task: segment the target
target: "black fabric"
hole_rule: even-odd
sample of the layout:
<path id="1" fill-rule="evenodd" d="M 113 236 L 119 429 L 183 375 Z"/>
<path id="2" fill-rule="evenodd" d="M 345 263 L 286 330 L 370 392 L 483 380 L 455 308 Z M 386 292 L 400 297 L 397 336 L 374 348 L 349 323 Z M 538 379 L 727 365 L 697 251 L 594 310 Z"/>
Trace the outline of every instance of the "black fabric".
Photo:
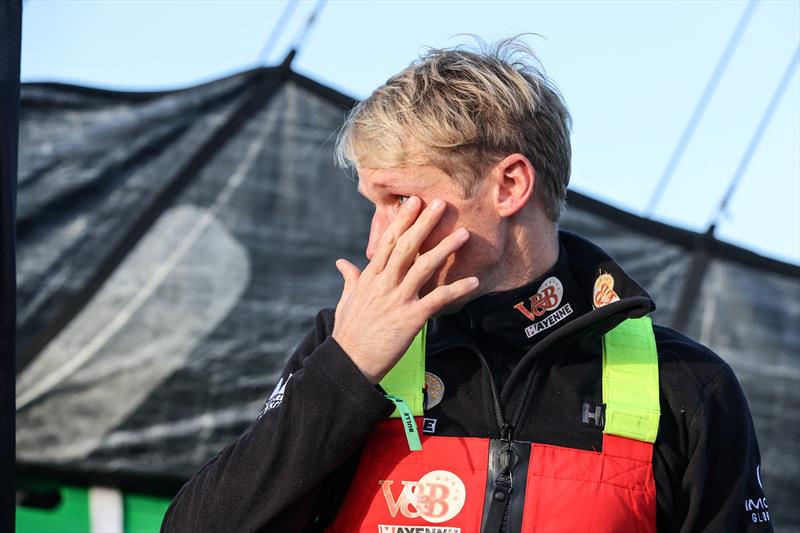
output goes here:
<path id="1" fill-rule="evenodd" d="M 330 336 L 333 314 L 330 310 L 319 314 L 316 328 L 299 347 L 281 376 L 280 402 L 268 402 L 269 409 L 248 431 L 196 474 L 175 498 L 164 523 L 163 531 L 222 531 L 232 520 L 238 531 L 313 529 L 316 516 L 335 516 L 335 504 L 318 495 L 347 492 L 354 455 L 373 426 L 391 411 L 391 404 L 364 378 Z M 712 352 L 669 328 L 655 329 L 659 363 L 662 416 L 654 451 L 653 467 L 657 489 L 658 531 L 772 531 L 772 521 L 754 522 L 747 501 L 765 501 L 759 477 L 760 454 L 747 404 L 731 368 Z M 529 367 L 536 379 L 508 381 L 503 390 L 502 410 L 516 414 L 510 437 L 519 442 L 535 442 L 587 450 L 602 450 L 602 425 L 587 423 L 582 416 L 584 402 L 602 403 L 600 335 L 627 317 L 643 314 L 653 307 L 638 285 L 597 248 L 573 235 L 561 234 L 567 257 L 580 257 L 586 262 L 579 267 L 591 272 L 615 271 L 619 301 L 594 309 L 552 331 L 528 350 L 516 367 Z M 494 410 L 492 378 L 480 361 L 480 345 L 460 314 L 431 320 L 426 369 L 443 380 L 443 400 L 426 411 L 424 417 L 436 420 L 434 435 L 503 438 Z M 480 305 L 502 315 L 508 308 L 492 306 L 492 301 L 509 303 L 506 293 L 492 295 Z M 495 330 L 498 346 L 519 335 L 512 329 Z M 593 283 L 572 288 L 569 294 L 593 294 Z M 483 315 L 483 323 L 492 323 L 492 311 Z"/>
<path id="2" fill-rule="evenodd" d="M 509 448 L 514 457 L 511 482 L 511 490 L 507 497 L 501 500 L 495 497 L 485 497 L 481 531 L 520 531 L 521 529 L 527 481 L 526 473 L 529 467 L 531 448 L 531 443 L 515 442 L 508 443 L 499 439 L 491 439 L 489 445 L 488 469 L 486 495 L 493 495 L 498 478 L 503 472 L 503 466 L 501 462 L 501 455 L 509 453 Z M 499 528 L 488 522 L 494 518 L 495 509 L 502 509 L 502 515 Z"/>
<path id="3" fill-rule="evenodd" d="M 275 383 L 291 349 L 310 324 L 316 310 L 335 301 L 339 283 L 332 251 L 357 262 L 367 231 L 368 207 L 344 173 L 333 166 L 331 131 L 339 125 L 343 112 L 305 89 L 286 82 L 269 102 L 251 116 L 171 203 L 86 306 L 18 376 L 19 461 L 24 465 L 48 465 L 89 473 L 125 473 L 183 479 L 242 431 Z M 248 96 L 254 73 L 246 73 L 186 94 L 171 94 L 143 101 L 114 100 L 111 109 L 82 93 L 47 92 L 35 85 L 22 93 L 29 103 L 21 135 L 27 147 L 57 146 L 62 114 L 75 113 L 61 108 L 65 100 L 79 107 L 87 123 L 75 125 L 76 146 L 46 154 L 31 149 L 21 155 L 20 192 L 33 229 L 20 242 L 20 333 L 29 340 L 46 333 L 63 304 L 84 291 L 116 242 L 140 216 L 136 205 L 149 205 L 168 181 Z M 125 164 L 126 172 L 110 171 L 70 150 L 86 150 L 93 158 L 101 148 L 101 135 L 121 146 L 127 137 L 151 146 L 147 154 Z M 71 174 L 97 184 L 96 193 L 52 207 Z M 36 395 L 25 396 L 56 373 L 64 380 Z M 91 398 L 101 389 L 126 402 L 110 401 L 98 406 Z M 99 129 L 92 113 L 111 113 L 118 120 Z M 89 348 L 92 355 L 71 371 L 64 364 Z M 156 138 L 159 127 L 175 132 L 169 144 Z M 108 330 L 112 317 L 125 320 L 123 329 Z M 130 154 L 111 151 L 113 161 Z"/>
<path id="4" fill-rule="evenodd" d="M 21 90 L 17 260 L 19 367 L 17 378 L 17 455 L 19 471 L 119 486 L 169 486 L 188 477 L 247 427 L 274 386 L 295 343 L 313 322 L 315 310 L 336 305 L 341 277 L 332 265 L 339 256 L 361 264 L 371 213 L 346 174 L 333 165 L 333 139 L 353 99 L 294 72 L 283 73 L 276 93 L 230 131 L 226 143 L 208 143 L 245 103 L 261 79 L 279 76 L 279 69 L 257 69 L 178 91 L 128 93 L 49 83 L 23 84 Z M 690 307 L 684 332 L 726 357 L 741 382 L 751 406 L 765 461 L 762 476 L 785 527 L 800 528 L 800 461 L 800 429 L 793 417 L 800 407 L 800 269 L 714 240 L 705 275 Z M 638 217 L 571 191 L 561 227 L 588 237 L 611 253 L 657 301 L 654 320 L 673 328 L 699 235 Z M 540 359 L 516 366 L 508 375 L 515 354 L 497 377 L 502 386 L 527 380 Z M 609 323 L 586 324 L 573 317 L 563 327 L 582 331 L 589 339 L 611 324 L 621 309 L 604 307 Z M 193 166 L 187 164 L 206 145 L 214 152 Z M 162 194 L 174 178 L 186 169 L 174 194 Z M 572 273 L 579 284 L 597 272 Z M 171 198 L 167 205 L 153 206 L 160 198 Z"/>
<path id="5" fill-rule="evenodd" d="M 11 0 L 0 3 L 0 477 L 3 481 L 0 485 L 0 532 L 10 532 L 15 530 L 15 471 L 14 467 L 15 447 L 15 400 L 16 290 L 15 229 L 18 126 L 21 20 L 22 5 L 20 0 Z"/>
<path id="6" fill-rule="evenodd" d="M 498 365 L 495 374 L 495 381 L 500 388 L 524 354 L 549 333 L 592 309 L 589 299 L 577 289 L 578 285 L 568 265 L 567 251 L 562 246 L 555 266 L 536 280 L 522 287 L 500 294 L 486 294 L 470 302 L 455 318 L 471 331 L 472 336 L 477 339 L 484 353 L 498 351 L 489 358 Z M 547 317 L 564 315 L 560 320 L 546 321 Z M 539 324 L 547 328 L 534 331 L 528 329 Z M 493 341 L 485 343 L 481 341 L 484 337 Z M 549 287 L 542 286 L 549 282 Z"/>

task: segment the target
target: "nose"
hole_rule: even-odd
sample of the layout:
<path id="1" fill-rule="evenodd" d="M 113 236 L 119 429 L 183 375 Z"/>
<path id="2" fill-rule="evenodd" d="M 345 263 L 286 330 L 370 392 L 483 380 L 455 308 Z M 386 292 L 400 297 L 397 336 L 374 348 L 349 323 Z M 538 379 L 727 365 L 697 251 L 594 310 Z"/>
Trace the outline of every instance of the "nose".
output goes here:
<path id="1" fill-rule="evenodd" d="M 372 260 L 383 232 L 385 231 L 390 221 L 385 216 L 376 210 L 372 218 L 368 243 L 366 250 L 366 256 L 368 260 Z"/>

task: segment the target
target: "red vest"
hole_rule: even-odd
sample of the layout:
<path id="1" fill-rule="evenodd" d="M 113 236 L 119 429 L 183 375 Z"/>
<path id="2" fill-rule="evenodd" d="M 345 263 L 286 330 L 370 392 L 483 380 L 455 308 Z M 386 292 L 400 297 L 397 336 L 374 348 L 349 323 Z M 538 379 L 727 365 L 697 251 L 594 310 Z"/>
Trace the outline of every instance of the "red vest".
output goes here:
<path id="1" fill-rule="evenodd" d="M 658 381 L 654 339 L 649 318 L 646 322 L 649 338 L 641 336 L 644 329 L 641 322 L 634 332 L 619 327 L 615 338 L 607 334 L 604 340 L 603 382 L 606 424 L 602 451 L 591 451 L 534 443 L 513 443 L 514 464 L 507 479 L 497 479 L 502 466 L 489 464 L 503 455 L 496 451 L 511 444 L 497 439 L 465 437 L 421 436 L 422 451 L 409 451 L 400 421 L 391 419 L 381 422 L 369 437 L 347 496 L 329 532 L 409 533 L 476 533 L 481 531 L 568 532 L 656 532 L 656 489 L 652 469 L 653 444 L 658 422 L 658 413 L 653 411 L 653 376 L 655 371 L 655 406 L 657 410 Z M 509 492 L 502 490 L 505 481 L 514 488 Z M 507 505 L 511 497 L 523 500 Z M 422 419 L 416 418 L 420 430 Z"/>

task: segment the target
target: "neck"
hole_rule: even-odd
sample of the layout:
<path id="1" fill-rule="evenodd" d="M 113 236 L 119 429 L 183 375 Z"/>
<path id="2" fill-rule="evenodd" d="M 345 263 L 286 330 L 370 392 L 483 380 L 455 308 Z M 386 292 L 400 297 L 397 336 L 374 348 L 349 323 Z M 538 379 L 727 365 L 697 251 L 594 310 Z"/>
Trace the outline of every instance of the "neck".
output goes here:
<path id="1" fill-rule="evenodd" d="M 497 267 L 482 285 L 480 293 L 505 291 L 522 286 L 539 277 L 552 268 L 558 260 L 559 250 L 557 225 L 546 218 L 538 209 L 532 216 L 510 221 L 505 242 Z"/>
<path id="2" fill-rule="evenodd" d="M 436 316 L 447 315 L 458 311 L 468 302 L 485 294 L 506 291 L 523 286 L 552 269 L 558 260 L 559 250 L 557 225 L 548 220 L 541 211 L 531 216 L 509 220 L 504 232 L 503 246 L 493 250 L 492 254 L 496 259 L 496 266 L 489 272 L 480 277 L 480 285 L 477 291 L 460 300 L 454 302 L 442 309 Z"/>

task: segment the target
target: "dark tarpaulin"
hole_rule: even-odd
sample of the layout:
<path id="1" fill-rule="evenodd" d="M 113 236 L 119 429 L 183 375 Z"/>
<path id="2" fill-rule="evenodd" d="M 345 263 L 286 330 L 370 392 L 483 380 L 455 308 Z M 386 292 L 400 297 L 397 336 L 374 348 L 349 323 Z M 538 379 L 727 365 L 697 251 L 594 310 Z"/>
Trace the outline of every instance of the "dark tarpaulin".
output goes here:
<path id="1" fill-rule="evenodd" d="M 333 140 L 352 100 L 284 68 L 251 71 L 182 91 L 145 94 L 116 93 L 52 84 L 23 85 L 19 195 L 19 299 L 21 371 L 17 381 L 19 470 L 168 491 L 234 438 L 253 420 L 275 383 L 284 362 L 321 307 L 335 306 L 342 283 L 333 261 L 342 256 L 361 263 L 372 208 L 357 195 L 355 183 L 333 164 Z M 696 234 L 638 218 L 572 192 L 562 226 L 591 238 L 611 252 L 654 295 L 659 307 L 654 319 L 670 325 L 686 315 L 687 331 L 732 362 L 750 400 L 762 446 L 765 486 L 778 524 L 800 529 L 800 512 L 792 503 L 800 487 L 798 459 L 800 437 L 795 413 L 800 412 L 800 270 L 715 241 L 701 286 L 686 312 L 682 294 L 695 269 Z"/>
<path id="2" fill-rule="evenodd" d="M 0 533 L 15 531 L 15 471 L 14 466 L 15 444 L 14 440 L 15 424 L 14 400 L 16 323 L 15 278 L 15 212 L 17 168 L 19 88 L 21 30 L 21 16 L 22 8 L 20 0 L 12 0 L 0 3 L 0 477 L 3 481 L 0 485 Z"/>

